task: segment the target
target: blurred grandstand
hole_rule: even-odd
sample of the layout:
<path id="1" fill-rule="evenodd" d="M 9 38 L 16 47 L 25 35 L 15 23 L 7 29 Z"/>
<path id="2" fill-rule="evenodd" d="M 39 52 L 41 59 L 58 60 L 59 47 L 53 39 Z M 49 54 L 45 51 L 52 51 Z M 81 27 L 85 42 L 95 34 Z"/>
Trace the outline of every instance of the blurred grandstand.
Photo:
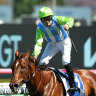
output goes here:
<path id="1" fill-rule="evenodd" d="M 70 16 L 75 18 L 75 22 L 76 22 L 75 26 L 79 26 L 79 25 L 81 26 L 86 25 L 84 26 L 91 25 L 96 21 L 96 1 L 94 0 L 78 0 L 80 1 L 76 0 L 62 0 L 58 2 L 58 0 L 41 0 L 41 4 L 40 6 L 40 1 L 38 1 L 34 2 L 34 3 L 30 0 L 26 3 L 25 0 L 18 2 L 15 0 L 14 1 L 13 3 L 13 0 L 0 0 L 0 19 L 4 21 L 6 23 L 33 23 L 35 22 L 38 17 L 37 18 L 38 12 L 37 8 L 38 10 L 41 6 L 48 6 L 53 9 L 55 15 Z M 25 6 L 27 7 L 21 8 L 16 8 L 19 6 L 23 5 L 21 6 L 25 5 L 23 6 L 27 5 Z M 32 19 L 34 22 L 30 22 Z M 33 3 L 32 4 L 29 5 L 29 3 Z M 28 7 L 30 7 L 30 11 L 29 9 Z M 83 15 L 87 14 L 86 15 L 86 16 Z M 18 15 L 15 14 L 20 14 Z M 19 11 L 20 9 L 20 13 Z M 60 2 L 62 3 L 59 3 Z M 11 14 L 8 14 L 9 13 Z"/>

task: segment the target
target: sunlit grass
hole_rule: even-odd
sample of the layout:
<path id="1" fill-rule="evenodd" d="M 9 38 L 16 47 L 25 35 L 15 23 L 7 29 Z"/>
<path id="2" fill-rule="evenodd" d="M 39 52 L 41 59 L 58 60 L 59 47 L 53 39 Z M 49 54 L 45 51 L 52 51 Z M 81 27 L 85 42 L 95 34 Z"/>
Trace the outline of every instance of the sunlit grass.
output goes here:
<path id="1" fill-rule="evenodd" d="M 0 83 L 6 83 L 10 82 L 11 79 L 0 79 Z"/>

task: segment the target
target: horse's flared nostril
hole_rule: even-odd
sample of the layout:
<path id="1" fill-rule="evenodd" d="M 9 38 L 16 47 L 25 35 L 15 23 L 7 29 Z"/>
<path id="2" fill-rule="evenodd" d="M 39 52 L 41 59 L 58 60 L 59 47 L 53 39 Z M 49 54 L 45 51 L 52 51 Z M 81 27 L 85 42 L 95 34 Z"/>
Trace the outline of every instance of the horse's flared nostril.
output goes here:
<path id="1" fill-rule="evenodd" d="M 18 84 L 13 84 L 15 85 L 13 86 L 18 88 Z"/>

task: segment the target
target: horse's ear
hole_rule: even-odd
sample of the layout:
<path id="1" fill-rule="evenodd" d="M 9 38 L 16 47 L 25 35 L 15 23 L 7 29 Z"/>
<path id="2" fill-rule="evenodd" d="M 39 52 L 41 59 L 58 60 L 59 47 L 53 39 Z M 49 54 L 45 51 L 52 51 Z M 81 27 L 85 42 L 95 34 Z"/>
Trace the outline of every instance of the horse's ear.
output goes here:
<path id="1" fill-rule="evenodd" d="M 19 53 L 17 49 L 15 55 L 16 57 L 19 56 Z"/>
<path id="2" fill-rule="evenodd" d="M 29 52 L 30 54 L 29 49 L 26 54 L 26 59 L 30 58 L 29 57 Z"/>

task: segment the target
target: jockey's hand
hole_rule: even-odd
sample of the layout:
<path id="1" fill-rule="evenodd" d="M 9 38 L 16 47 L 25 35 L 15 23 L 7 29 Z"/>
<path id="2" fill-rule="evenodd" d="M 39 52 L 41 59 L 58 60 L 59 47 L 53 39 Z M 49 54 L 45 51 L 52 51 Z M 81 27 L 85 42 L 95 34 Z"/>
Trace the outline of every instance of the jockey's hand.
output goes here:
<path id="1" fill-rule="evenodd" d="M 69 26 L 70 25 L 66 24 L 65 23 L 64 28 L 67 32 L 69 30 Z"/>
<path id="2" fill-rule="evenodd" d="M 33 56 L 33 58 L 34 64 L 37 60 L 37 57 L 35 56 Z"/>
<path id="3" fill-rule="evenodd" d="M 37 60 L 37 56 L 33 56 L 33 58 Z"/>

